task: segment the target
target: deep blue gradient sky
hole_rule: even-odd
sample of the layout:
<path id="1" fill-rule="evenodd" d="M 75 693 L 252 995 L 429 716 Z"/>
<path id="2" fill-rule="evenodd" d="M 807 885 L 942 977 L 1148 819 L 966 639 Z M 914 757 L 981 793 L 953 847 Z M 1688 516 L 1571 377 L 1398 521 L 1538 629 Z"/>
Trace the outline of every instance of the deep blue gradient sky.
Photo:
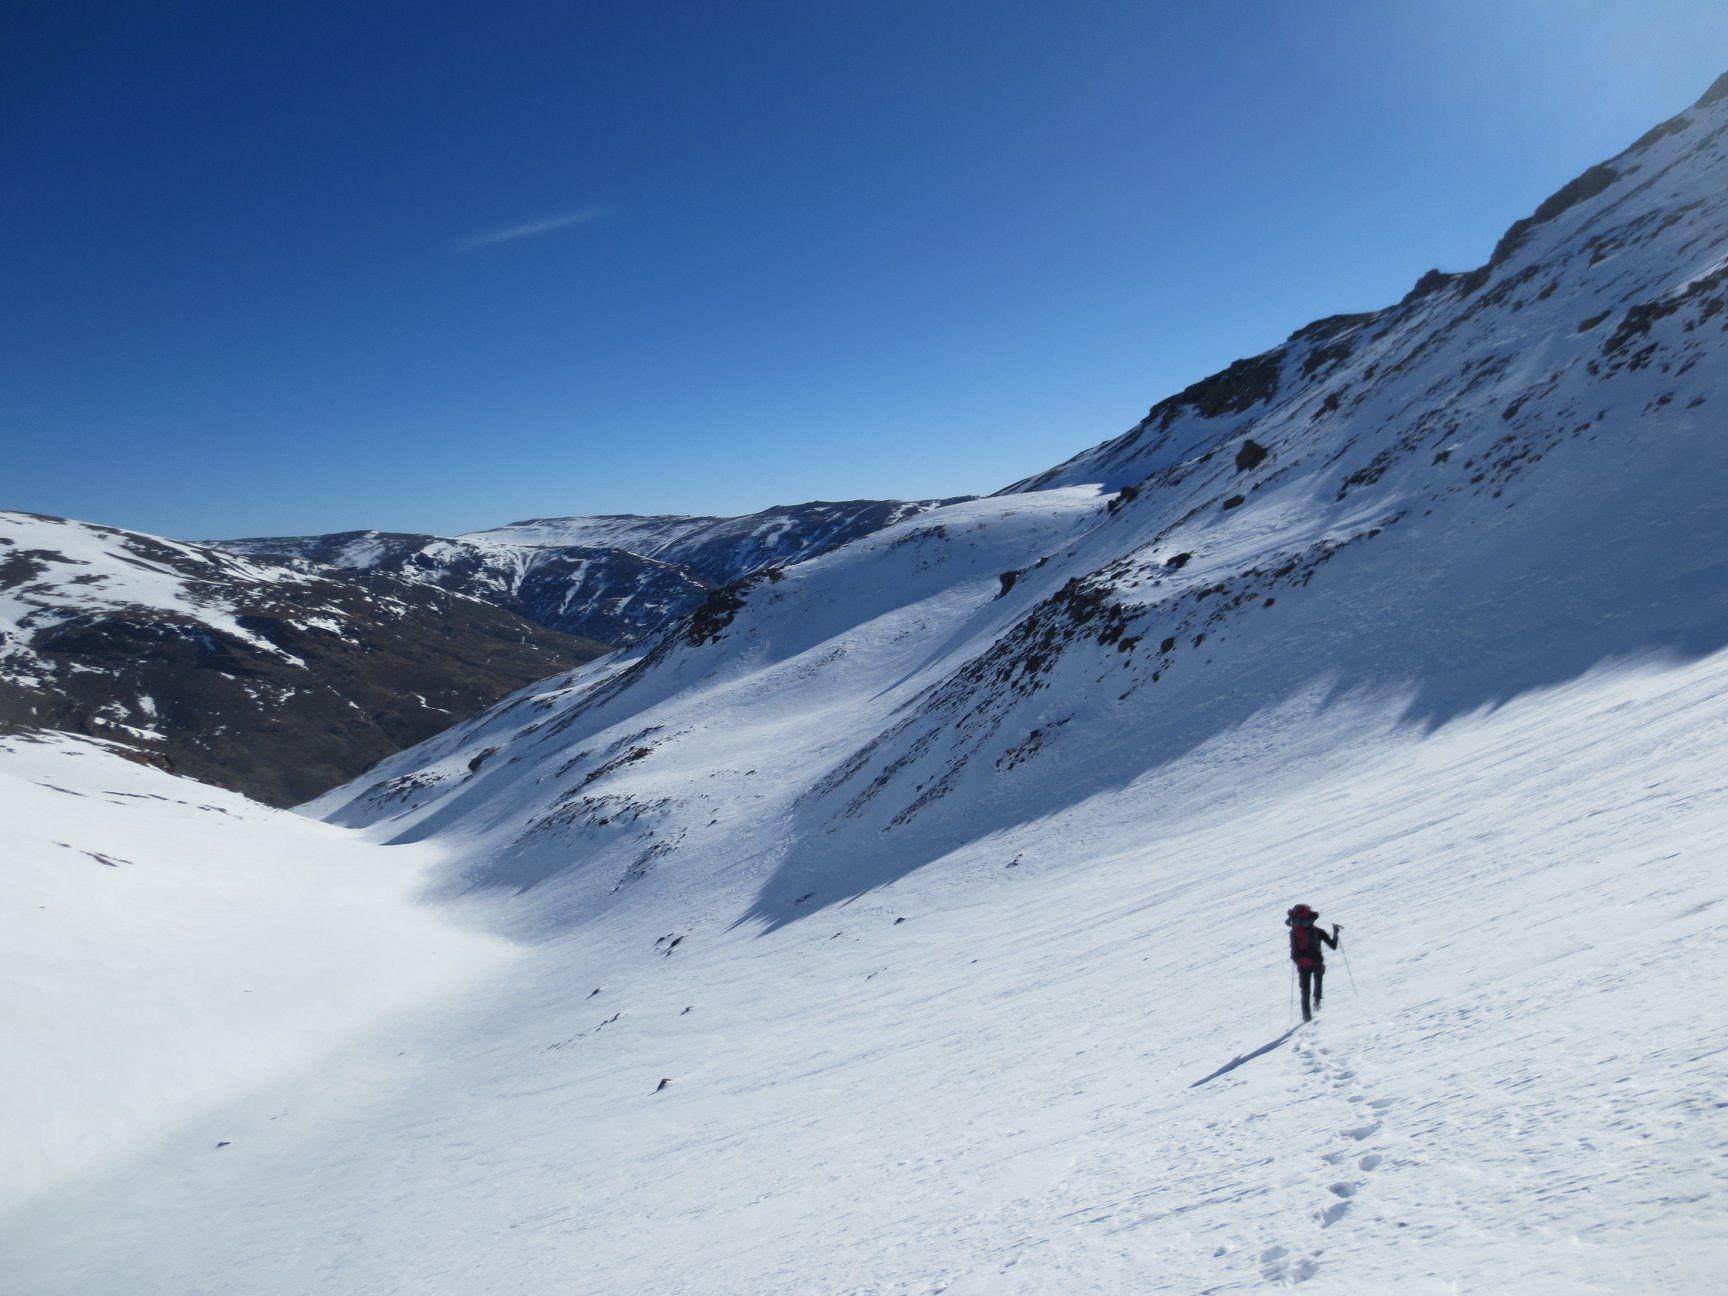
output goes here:
<path id="1" fill-rule="evenodd" d="M 1718 0 L 1117 3 L 943 0 L 488 3 L 9 3 L 0 50 L 0 504 L 194 538 L 375 527 L 448 533 L 541 514 L 740 511 L 811 498 L 941 495 L 991 490 L 1127 427 L 1155 400 L 1322 315 L 1391 303 L 1426 269 L 1479 264 L 1505 226 L 1570 177 L 1689 103 L 1728 65 L 1728 8 Z"/>

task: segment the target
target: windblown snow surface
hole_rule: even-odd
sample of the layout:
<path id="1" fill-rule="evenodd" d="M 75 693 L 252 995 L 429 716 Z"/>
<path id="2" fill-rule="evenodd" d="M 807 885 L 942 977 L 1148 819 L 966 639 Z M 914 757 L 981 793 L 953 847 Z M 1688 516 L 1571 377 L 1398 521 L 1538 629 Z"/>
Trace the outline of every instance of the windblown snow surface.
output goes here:
<path id="1" fill-rule="evenodd" d="M 19 1080 L 51 1131 L 138 1122 L 127 1147 L 56 1172 L 0 1223 L 10 1288 L 29 1293 L 1227 1293 L 1301 1284 L 1314 1293 L 1699 1293 L 1728 1284 L 1728 967 L 1728 524 L 1724 523 L 1728 206 L 1728 83 L 1544 204 L 1474 273 L 1428 277 L 1396 308 L 1323 322 L 1160 405 L 1130 433 L 1012 491 L 923 513 L 814 559 L 726 588 L 654 643 L 532 687 L 316 803 L 318 841 L 423 869 L 427 913 L 514 941 L 507 965 L 457 957 L 426 1008 L 319 1041 L 315 1064 L 267 1082 L 250 1073 L 168 1113 L 125 1064 L 80 1057 L 76 1089 L 26 1053 Z M 1296 1026 L 1281 916 L 1298 899 L 1345 925 L 1318 1022 Z M 127 992 L 157 1012 L 182 1065 L 226 1065 L 221 1040 L 180 1041 L 181 1009 L 143 972 Z M 341 1009 L 372 982 L 306 976 L 307 1000 Z M 78 1011 L 88 994 L 73 971 L 40 981 L 47 1003 Z M 66 856 L 87 890 L 144 876 Z M 327 877 L 328 904 L 373 912 L 341 878 Z M 197 930 L 226 921 L 233 899 L 185 919 Z"/>

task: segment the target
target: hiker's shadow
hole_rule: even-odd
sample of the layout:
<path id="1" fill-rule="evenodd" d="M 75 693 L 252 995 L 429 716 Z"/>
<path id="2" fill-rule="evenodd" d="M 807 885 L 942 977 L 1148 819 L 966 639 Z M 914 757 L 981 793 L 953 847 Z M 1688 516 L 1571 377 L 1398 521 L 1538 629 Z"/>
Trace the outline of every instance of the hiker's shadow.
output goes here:
<path id="1" fill-rule="evenodd" d="M 1299 1027 L 1293 1026 L 1284 1033 L 1271 1041 L 1248 1053 L 1239 1055 L 1213 1072 L 1191 1084 L 1190 1088 L 1198 1087 L 1227 1074 L 1250 1061 L 1274 1050 L 1290 1039 Z"/>

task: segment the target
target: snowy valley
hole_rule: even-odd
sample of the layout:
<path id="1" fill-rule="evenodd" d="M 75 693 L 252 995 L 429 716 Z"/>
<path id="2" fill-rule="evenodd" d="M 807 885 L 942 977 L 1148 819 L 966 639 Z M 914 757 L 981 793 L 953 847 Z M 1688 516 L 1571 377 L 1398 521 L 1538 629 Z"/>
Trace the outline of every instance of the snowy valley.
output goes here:
<path id="1" fill-rule="evenodd" d="M 1728 1283 L 1728 1039 L 1728 599 L 1728 438 L 1728 75 L 1695 105 L 1555 194 L 1470 273 L 1427 275 L 1394 307 L 1324 320 L 1157 405 L 1128 433 L 992 496 L 882 510 L 852 535 L 726 569 L 699 566 L 700 533 L 499 535 L 492 544 L 616 551 L 697 571 L 701 601 L 631 647 L 526 686 L 290 814 L 123 760 L 103 741 L 37 732 L 0 738 L 8 823 L 0 943 L 21 955 L 25 990 L 3 1002 L 7 1289 L 27 1293 L 921 1293 L 1241 1292 L 1694 1293 Z M 1281 917 L 1299 899 L 1344 925 L 1317 1022 L 1295 1021 Z M 447 540 L 363 536 L 281 555 L 338 569 L 407 565 Z"/>

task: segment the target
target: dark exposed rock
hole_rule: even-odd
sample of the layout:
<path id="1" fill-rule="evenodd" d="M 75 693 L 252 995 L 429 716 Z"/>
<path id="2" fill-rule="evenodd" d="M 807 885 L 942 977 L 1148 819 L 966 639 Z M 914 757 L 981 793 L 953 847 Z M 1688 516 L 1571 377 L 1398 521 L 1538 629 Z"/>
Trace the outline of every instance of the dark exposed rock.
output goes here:
<path id="1" fill-rule="evenodd" d="M 1321 342 L 1337 337 L 1377 318 L 1378 312 L 1361 312 L 1357 313 L 1343 313 L 1320 318 L 1297 330 L 1290 335 L 1288 342 Z"/>
<path id="2" fill-rule="evenodd" d="M 1688 128 L 1691 123 L 1690 118 L 1683 112 L 1650 129 L 1633 144 L 1630 151 L 1639 151 L 1669 135 L 1677 134 Z"/>
<path id="3" fill-rule="evenodd" d="M 1708 107 L 1718 102 L 1728 98 L 1728 71 L 1717 78 L 1699 99 L 1694 103 L 1693 107 L 1699 109 Z"/>
<path id="4" fill-rule="evenodd" d="M 1728 303 L 1728 268 L 1722 268 L 1692 281 L 1683 291 L 1630 307 L 1612 334 L 1602 343 L 1601 354 L 1605 357 L 1615 357 L 1634 340 L 1643 338 L 1658 320 L 1689 308 L 1696 311 L 1695 324 L 1701 324 L 1722 313 Z"/>
<path id="5" fill-rule="evenodd" d="M 1198 382 L 1153 407 L 1148 413 L 1146 423 L 1165 429 L 1185 411 L 1191 410 L 1204 419 L 1244 411 L 1276 394 L 1280 379 L 1282 355 L 1276 351 L 1264 355 L 1235 361 L 1221 372 Z"/>
<path id="6" fill-rule="evenodd" d="M 1492 263 L 1477 267 L 1458 276 L 1457 281 L 1460 292 L 1466 296 L 1473 294 L 1486 283 L 1492 272 Z"/>
<path id="7" fill-rule="evenodd" d="M 1405 306 L 1440 291 L 1454 283 L 1460 278 L 1460 274 L 1444 272 L 1436 268 L 1425 272 L 1400 302 L 1399 306 Z"/>
<path id="8" fill-rule="evenodd" d="M 703 603 L 691 616 L 684 632 L 685 640 L 694 645 L 716 642 L 745 604 L 748 582 L 741 581 L 709 593 Z"/>
<path id="9" fill-rule="evenodd" d="M 1239 448 L 1235 457 L 1235 465 L 1237 472 L 1251 471 L 1269 456 L 1269 450 L 1251 438 L 1244 441 Z"/>
<path id="10" fill-rule="evenodd" d="M 1524 241 L 1533 227 L 1555 218 L 1577 204 L 1596 196 L 1608 188 L 1619 177 L 1619 173 L 1606 163 L 1598 163 L 1570 181 L 1542 202 L 1531 216 L 1516 221 L 1501 238 L 1490 257 L 1489 266 L 1498 265 L 1511 256 Z"/>
<path id="11" fill-rule="evenodd" d="M 718 641 L 747 602 L 751 590 L 765 581 L 772 583 L 783 579 L 783 572 L 774 567 L 732 582 L 709 593 L 704 601 L 689 618 L 680 635 L 686 643 L 697 646 Z"/>

